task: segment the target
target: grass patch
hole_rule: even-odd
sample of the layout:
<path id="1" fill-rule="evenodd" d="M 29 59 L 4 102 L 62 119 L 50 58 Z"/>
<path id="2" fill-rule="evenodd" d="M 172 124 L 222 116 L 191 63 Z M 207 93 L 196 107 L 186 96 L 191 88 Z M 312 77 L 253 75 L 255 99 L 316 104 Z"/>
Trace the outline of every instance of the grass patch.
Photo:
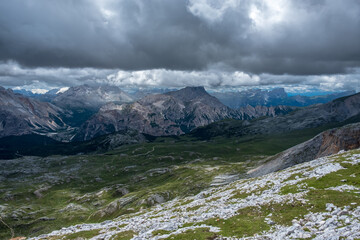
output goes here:
<path id="1" fill-rule="evenodd" d="M 197 205 L 199 206 L 190 207 L 185 210 L 187 211 L 194 211 L 204 206 L 202 205 Z"/>
<path id="2" fill-rule="evenodd" d="M 203 222 L 204 224 L 218 227 L 222 230 L 219 233 L 220 235 L 228 237 L 234 236 L 238 237 L 251 236 L 262 231 L 269 230 L 270 228 L 265 222 L 265 216 L 261 210 L 261 209 L 253 207 L 247 207 L 249 208 L 240 209 L 237 215 L 225 220 L 223 219 L 210 219 Z"/>
<path id="3" fill-rule="evenodd" d="M 244 192 L 236 191 L 236 193 L 231 197 L 229 198 L 232 199 L 244 199 L 252 194 Z"/>
<path id="4" fill-rule="evenodd" d="M 316 212 L 318 212 L 325 211 L 326 207 L 326 203 L 332 203 L 336 206 L 338 207 L 349 206 L 354 206 L 350 203 L 357 203 L 355 206 L 357 205 L 358 207 L 360 200 L 358 194 L 353 193 L 349 192 L 341 192 L 330 190 L 325 190 L 318 189 L 314 190 L 310 190 L 308 193 L 306 198 L 309 200 L 309 204 L 311 205 L 311 211 Z"/>
<path id="5" fill-rule="evenodd" d="M 93 237 L 99 234 L 99 230 L 92 230 L 88 231 L 83 231 L 68 235 L 66 235 L 63 239 L 69 240 L 73 239 L 82 238 L 88 239 Z"/>
<path id="6" fill-rule="evenodd" d="M 196 228 L 198 229 L 190 230 L 186 231 L 186 232 L 170 236 L 171 237 L 165 238 L 168 240 L 180 240 L 189 239 L 208 240 L 212 240 L 216 238 L 218 234 L 210 232 L 208 228 Z"/>
<path id="7" fill-rule="evenodd" d="M 298 187 L 295 183 L 294 185 L 287 185 L 283 187 L 280 189 L 280 193 L 281 195 L 285 195 L 290 193 L 295 194 L 293 193 L 298 193 L 299 191 Z"/>
<path id="8" fill-rule="evenodd" d="M 360 164 L 353 165 L 349 164 L 342 163 L 341 165 L 347 169 L 342 169 L 335 172 L 333 172 L 322 177 L 318 179 L 314 179 L 306 180 L 307 183 L 309 187 L 313 187 L 319 189 L 323 189 L 331 187 L 334 187 L 346 184 L 351 185 L 356 187 L 360 187 Z"/>
<path id="9" fill-rule="evenodd" d="M 110 238 L 112 240 L 130 240 L 136 233 L 133 231 L 123 231 L 125 232 L 121 232 L 115 235 Z"/>
<path id="10" fill-rule="evenodd" d="M 162 235 L 168 234 L 172 232 L 171 231 L 163 230 L 156 230 L 152 232 L 153 236 Z"/>
<path id="11" fill-rule="evenodd" d="M 297 179 L 297 177 L 300 178 L 303 176 L 302 173 L 295 173 L 291 175 L 287 180 L 289 181 Z"/>
<path id="12" fill-rule="evenodd" d="M 292 224 L 292 220 L 296 218 L 301 218 L 309 212 L 307 205 L 305 205 L 299 202 L 295 202 L 291 204 L 272 204 L 267 206 L 263 206 L 262 211 L 267 215 L 271 213 L 272 214 L 270 218 L 276 223 L 282 225 L 290 226 Z"/>

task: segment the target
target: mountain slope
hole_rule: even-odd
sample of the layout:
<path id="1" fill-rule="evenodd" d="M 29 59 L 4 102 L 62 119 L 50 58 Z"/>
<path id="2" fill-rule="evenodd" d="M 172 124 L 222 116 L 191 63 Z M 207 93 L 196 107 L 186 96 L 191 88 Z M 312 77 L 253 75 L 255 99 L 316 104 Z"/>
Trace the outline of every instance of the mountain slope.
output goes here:
<path id="1" fill-rule="evenodd" d="M 53 133 L 68 129 L 68 126 L 63 121 L 61 116 L 68 114 L 63 110 L 51 104 L 38 101 L 24 96 L 20 94 L 16 94 L 11 90 L 0 87 L 0 137 L 12 135 L 20 135 L 32 133 L 38 133 L 42 134 L 49 133 Z"/>
<path id="2" fill-rule="evenodd" d="M 284 169 L 300 163 L 306 162 L 318 158 L 334 154 L 342 150 L 348 150 L 355 149 L 360 147 L 360 123 L 356 123 L 354 124 L 350 124 L 343 127 L 324 131 L 313 138 L 305 142 L 295 146 L 271 158 L 271 160 L 255 169 L 248 172 L 251 177 L 259 176 Z"/>
<path id="3" fill-rule="evenodd" d="M 117 131 L 126 127 L 136 129 L 144 133 L 156 136 L 167 135 L 179 135 L 188 132 L 196 127 L 203 126 L 216 121 L 228 118 L 235 119 L 251 119 L 258 116 L 284 114 L 294 109 L 282 106 L 269 108 L 263 107 L 254 108 L 250 106 L 241 110 L 234 110 L 227 107 L 214 97 L 208 94 L 203 87 L 187 87 L 183 89 L 163 94 L 149 95 L 134 103 L 118 105 L 116 104 L 108 104 L 102 107 L 99 112 L 82 125 L 80 132 L 75 139 L 80 140 L 86 140 L 97 136 Z"/>
<path id="4" fill-rule="evenodd" d="M 306 239 L 310 238 L 325 239 L 356 239 L 360 237 L 360 200 L 358 194 L 360 189 L 359 178 L 360 151 L 358 150 L 318 159 L 292 167 L 282 171 L 251 179 L 245 179 L 237 181 L 225 186 L 205 190 L 196 195 L 182 199 L 176 199 L 133 214 L 127 214 L 114 219 L 98 223 L 80 224 L 60 229 L 31 239 L 47 239 L 84 237 L 94 239 L 113 239 L 119 237 L 125 237 L 129 239 L 218 239 L 228 238 L 235 239 Z M 131 199 L 126 194 L 118 202 L 120 206 Z"/>

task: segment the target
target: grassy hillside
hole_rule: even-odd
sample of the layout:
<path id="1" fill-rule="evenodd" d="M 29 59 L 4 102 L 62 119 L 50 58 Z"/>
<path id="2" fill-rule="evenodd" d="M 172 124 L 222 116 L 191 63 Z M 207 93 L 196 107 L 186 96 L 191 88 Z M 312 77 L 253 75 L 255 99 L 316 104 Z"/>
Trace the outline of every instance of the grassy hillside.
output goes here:
<path id="1" fill-rule="evenodd" d="M 319 159 L 292 167 L 285 170 L 257 178 L 240 180 L 225 186 L 205 190 L 194 196 L 178 199 L 146 209 L 134 214 L 127 214 L 101 224 L 82 224 L 63 229 L 41 237 L 39 239 L 73 239 L 77 237 L 91 238 L 95 236 L 99 239 L 129 239 L 134 236 L 144 239 L 213 239 L 217 237 L 231 237 L 235 238 L 248 237 L 247 239 L 308 239 L 316 237 L 323 239 L 358 239 L 360 235 L 360 200 L 359 196 L 360 186 L 360 149 Z"/>
<path id="2" fill-rule="evenodd" d="M 264 136 L 233 138 L 220 137 L 207 141 L 201 141 L 188 136 L 160 138 L 150 143 L 123 146 L 103 154 L 79 155 L 72 156 L 26 157 L 13 160 L 1 161 L 0 197 L 1 217 L 19 235 L 33 236 L 66 226 L 84 222 L 96 222 L 116 217 L 126 213 L 135 212 L 161 202 L 178 197 L 183 197 L 196 194 L 202 190 L 208 188 L 215 176 L 222 174 L 236 174 L 236 178 L 241 178 L 246 171 L 263 162 L 267 157 L 286 149 L 313 136 L 312 132 L 296 132 L 275 136 Z M 3 223 L 0 227 L 0 238 L 10 237 L 10 231 Z"/>

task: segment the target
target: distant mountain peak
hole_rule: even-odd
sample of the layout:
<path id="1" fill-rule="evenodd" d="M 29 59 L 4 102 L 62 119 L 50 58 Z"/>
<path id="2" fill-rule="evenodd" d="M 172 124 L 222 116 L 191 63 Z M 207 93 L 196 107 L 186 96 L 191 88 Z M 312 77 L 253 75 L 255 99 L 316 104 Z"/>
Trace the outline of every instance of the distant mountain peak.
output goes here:
<path id="1" fill-rule="evenodd" d="M 206 96 L 210 97 L 212 96 L 208 94 L 203 86 L 198 86 L 196 87 L 186 87 L 182 89 L 165 93 L 165 95 L 169 95 L 182 100 L 185 101 L 190 101 L 197 98 Z"/>

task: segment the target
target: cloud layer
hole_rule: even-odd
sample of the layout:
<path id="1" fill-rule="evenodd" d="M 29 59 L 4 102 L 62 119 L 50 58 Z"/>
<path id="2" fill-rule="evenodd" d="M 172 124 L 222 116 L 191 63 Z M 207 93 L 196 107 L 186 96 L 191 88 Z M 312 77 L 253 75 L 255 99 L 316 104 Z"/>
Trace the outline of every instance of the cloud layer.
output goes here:
<path id="1" fill-rule="evenodd" d="M 316 91 L 334 91 L 353 90 L 360 91 L 360 68 L 354 69 L 351 73 L 343 74 L 319 75 L 291 75 L 285 74 L 281 75 L 267 74 L 250 74 L 240 71 L 224 71 L 214 70 L 192 71 L 160 69 L 130 71 L 88 68 L 46 68 L 42 67 L 32 68 L 26 68 L 14 62 L 0 63 L 0 81 L 4 86 L 14 88 L 22 88 L 39 92 L 45 89 L 58 88 L 83 84 L 105 84 L 118 86 L 122 88 L 142 88 L 151 87 L 180 88 L 186 86 L 204 86 L 208 89 L 217 90 L 231 89 L 238 90 L 245 88 L 265 88 L 284 87 L 289 92 L 296 92 L 298 93 Z"/>
<path id="2" fill-rule="evenodd" d="M 96 0 L 92 1 L 82 0 L 73 1 L 35 0 L 0 1 L 0 61 L 15 61 L 26 67 L 80 68 L 138 70 L 159 69 L 193 71 L 206 71 L 215 67 L 233 71 L 245 72 L 249 74 L 285 74 L 298 75 L 343 74 L 350 68 L 360 67 L 360 2 L 356 0 L 321 0 L 317 1 L 273 0 L 145 0 Z"/>

